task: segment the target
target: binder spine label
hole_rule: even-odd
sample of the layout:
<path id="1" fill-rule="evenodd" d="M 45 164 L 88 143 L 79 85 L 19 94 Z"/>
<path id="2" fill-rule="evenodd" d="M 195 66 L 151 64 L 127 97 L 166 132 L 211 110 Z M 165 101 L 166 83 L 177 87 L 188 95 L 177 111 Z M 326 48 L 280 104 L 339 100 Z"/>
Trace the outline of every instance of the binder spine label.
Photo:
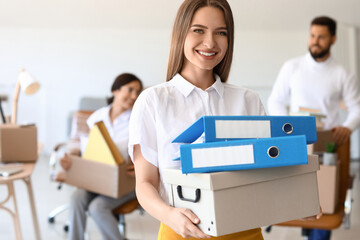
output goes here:
<path id="1" fill-rule="evenodd" d="M 191 150 L 193 163 L 193 168 L 213 167 L 218 166 L 236 165 L 247 164 L 254 164 L 254 152 L 253 145 L 243 145 L 239 146 L 218 147 L 212 148 L 199 148 Z"/>
<path id="2" fill-rule="evenodd" d="M 271 138 L 271 124 L 269 120 L 230 120 L 215 120 L 215 126 L 216 138 L 221 138 L 225 139 L 230 138 Z"/>

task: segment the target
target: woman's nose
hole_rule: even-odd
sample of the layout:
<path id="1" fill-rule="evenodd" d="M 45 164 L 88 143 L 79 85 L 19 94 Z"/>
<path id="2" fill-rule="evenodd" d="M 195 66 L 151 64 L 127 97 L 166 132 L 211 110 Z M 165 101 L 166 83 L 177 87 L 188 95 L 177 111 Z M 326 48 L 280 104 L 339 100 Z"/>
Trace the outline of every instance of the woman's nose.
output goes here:
<path id="1" fill-rule="evenodd" d="M 207 47 L 209 49 L 211 49 L 216 45 L 214 37 L 212 34 L 206 34 L 203 40 L 203 45 Z"/>

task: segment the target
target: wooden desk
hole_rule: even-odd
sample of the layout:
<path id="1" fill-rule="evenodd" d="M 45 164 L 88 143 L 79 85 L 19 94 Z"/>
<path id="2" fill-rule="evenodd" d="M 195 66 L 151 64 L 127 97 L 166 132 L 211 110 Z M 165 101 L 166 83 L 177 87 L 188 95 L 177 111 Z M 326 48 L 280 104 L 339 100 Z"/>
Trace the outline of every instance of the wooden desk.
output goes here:
<path id="1" fill-rule="evenodd" d="M 20 226 L 19 215 L 17 205 L 13 182 L 16 180 L 22 179 L 25 183 L 28 190 L 30 205 L 35 234 L 37 240 L 41 240 L 40 233 L 37 215 L 34 201 L 32 188 L 31 181 L 31 175 L 35 166 L 35 163 L 23 163 L 21 166 L 25 169 L 21 172 L 15 174 L 8 177 L 4 177 L 0 176 L 0 184 L 6 184 L 8 188 L 8 195 L 4 201 L 0 202 L 0 208 L 8 212 L 11 216 L 13 218 L 14 224 L 15 235 L 17 240 L 21 240 L 22 238 L 21 230 Z M 12 200 L 13 198 L 14 211 L 3 205 L 10 200 L 12 196 Z M 10 166 L 14 164 L 9 164 Z"/>

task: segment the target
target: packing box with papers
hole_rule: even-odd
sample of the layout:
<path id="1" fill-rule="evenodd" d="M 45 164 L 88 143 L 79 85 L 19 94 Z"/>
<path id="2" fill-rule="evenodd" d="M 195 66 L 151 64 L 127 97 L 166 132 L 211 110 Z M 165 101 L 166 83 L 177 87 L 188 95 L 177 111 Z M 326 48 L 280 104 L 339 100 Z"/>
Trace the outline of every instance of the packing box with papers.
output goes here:
<path id="1" fill-rule="evenodd" d="M 135 187 L 135 178 L 126 174 L 127 164 L 124 163 L 119 165 L 111 165 L 81 158 L 75 156 L 71 156 L 71 167 L 66 173 L 65 179 L 65 183 L 93 192 L 115 198 L 121 197 L 132 191 L 134 191 Z"/>
<path id="2" fill-rule="evenodd" d="M 35 125 L 24 125 L 6 124 L 2 124 L 0 127 L 0 162 L 33 162 L 37 161 L 38 156 L 37 133 L 37 129 Z"/>
<path id="3" fill-rule="evenodd" d="M 316 171 L 319 169 L 318 158 L 314 155 L 308 155 L 309 163 L 306 165 L 302 165 L 272 168 L 256 169 L 225 172 L 190 174 L 182 174 L 180 170 L 168 169 L 163 169 L 163 177 L 168 189 L 170 204 L 175 207 L 182 207 L 190 209 L 199 217 L 200 221 L 199 228 L 205 233 L 214 236 L 218 236 L 246 230 L 315 215 L 320 212 Z"/>
<path id="4" fill-rule="evenodd" d="M 130 192 L 135 190 L 135 178 L 127 173 L 127 164 L 121 155 L 117 147 L 112 140 L 103 122 L 97 122 L 90 131 L 88 143 L 82 158 L 74 156 L 71 156 L 71 166 L 65 173 L 64 181 L 69 184 L 93 192 L 115 198 L 118 198 L 125 195 Z"/>

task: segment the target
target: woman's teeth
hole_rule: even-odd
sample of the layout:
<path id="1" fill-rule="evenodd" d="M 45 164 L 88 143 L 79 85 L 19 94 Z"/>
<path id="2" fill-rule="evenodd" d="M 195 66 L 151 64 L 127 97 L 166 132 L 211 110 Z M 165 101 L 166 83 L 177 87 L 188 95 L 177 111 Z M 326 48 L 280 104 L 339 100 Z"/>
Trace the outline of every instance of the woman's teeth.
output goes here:
<path id="1" fill-rule="evenodd" d="M 208 56 L 212 56 L 216 54 L 217 53 L 210 53 L 199 51 L 198 51 L 201 55 Z"/>

